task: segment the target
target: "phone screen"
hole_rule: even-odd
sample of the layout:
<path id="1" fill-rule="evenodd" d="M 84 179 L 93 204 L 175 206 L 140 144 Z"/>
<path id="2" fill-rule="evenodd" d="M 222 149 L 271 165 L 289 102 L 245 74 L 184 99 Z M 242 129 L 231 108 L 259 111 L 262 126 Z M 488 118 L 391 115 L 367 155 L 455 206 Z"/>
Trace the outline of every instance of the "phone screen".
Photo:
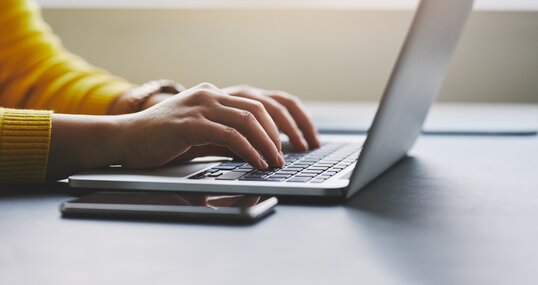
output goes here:
<path id="1" fill-rule="evenodd" d="M 220 195 L 186 194 L 158 192 L 98 192 L 70 201 L 63 203 L 60 208 L 63 214 L 67 216 L 132 217 L 175 218 L 200 218 L 222 220 L 221 219 L 254 221 L 270 213 L 278 202 L 275 197 L 254 195 Z"/>
<path id="2" fill-rule="evenodd" d="M 70 201 L 70 203 L 103 204 L 136 205 L 182 206 L 192 206 L 216 208 L 246 208 L 254 206 L 270 198 L 269 196 L 247 195 L 215 195 L 193 194 L 161 193 L 149 192 L 98 192 Z"/>

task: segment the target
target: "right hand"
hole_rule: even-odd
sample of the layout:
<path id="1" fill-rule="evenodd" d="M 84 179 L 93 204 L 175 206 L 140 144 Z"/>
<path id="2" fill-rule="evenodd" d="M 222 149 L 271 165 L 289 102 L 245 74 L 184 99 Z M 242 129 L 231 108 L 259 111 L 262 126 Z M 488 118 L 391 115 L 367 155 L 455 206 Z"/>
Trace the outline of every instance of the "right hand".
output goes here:
<path id="1" fill-rule="evenodd" d="M 278 128 L 262 103 L 255 100 L 231 96 L 210 84 L 204 83 L 186 90 L 141 112 L 119 116 L 120 135 L 124 148 L 120 155 L 120 163 L 126 168 L 151 168 L 163 165 L 185 154 L 193 147 L 224 147 L 256 168 L 265 170 L 268 166 L 279 167 L 283 166 L 284 162 L 281 151 L 281 145 Z"/>

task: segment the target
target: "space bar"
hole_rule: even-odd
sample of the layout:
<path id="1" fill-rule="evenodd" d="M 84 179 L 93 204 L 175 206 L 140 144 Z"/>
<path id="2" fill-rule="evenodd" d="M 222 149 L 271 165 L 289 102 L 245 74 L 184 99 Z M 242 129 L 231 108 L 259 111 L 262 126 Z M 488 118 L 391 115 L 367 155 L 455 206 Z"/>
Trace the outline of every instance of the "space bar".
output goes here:
<path id="1" fill-rule="evenodd" d="M 235 180 L 246 174 L 245 172 L 228 172 L 216 178 L 216 180 Z"/>

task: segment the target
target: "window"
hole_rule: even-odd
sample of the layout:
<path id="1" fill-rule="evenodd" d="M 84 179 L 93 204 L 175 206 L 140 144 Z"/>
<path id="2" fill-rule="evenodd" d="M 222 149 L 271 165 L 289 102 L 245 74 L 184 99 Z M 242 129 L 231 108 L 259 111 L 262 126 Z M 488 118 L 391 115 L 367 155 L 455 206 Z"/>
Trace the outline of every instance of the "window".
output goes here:
<path id="1" fill-rule="evenodd" d="M 146 0 L 36 0 L 44 7 L 73 8 L 185 8 L 204 9 L 202 8 L 232 9 L 255 8 L 253 9 L 278 8 L 335 9 L 413 9 L 419 0 L 256 0 L 154 0 L 150 1 Z M 482 10 L 534 10 L 538 11 L 538 1 L 534 0 L 476 0 L 475 9 Z"/>

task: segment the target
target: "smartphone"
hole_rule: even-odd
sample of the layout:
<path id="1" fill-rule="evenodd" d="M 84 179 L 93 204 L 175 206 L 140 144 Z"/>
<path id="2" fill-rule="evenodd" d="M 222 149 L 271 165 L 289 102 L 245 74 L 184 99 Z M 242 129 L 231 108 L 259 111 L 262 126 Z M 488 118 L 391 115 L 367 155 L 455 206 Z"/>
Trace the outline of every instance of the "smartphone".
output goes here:
<path id="1" fill-rule="evenodd" d="M 272 213 L 278 202 L 277 197 L 250 195 L 218 195 L 186 194 L 155 192 L 96 192 L 85 196 L 62 203 L 60 209 L 64 217 L 124 218 L 145 219 L 162 219 L 185 220 L 212 222 L 254 222 Z"/>

